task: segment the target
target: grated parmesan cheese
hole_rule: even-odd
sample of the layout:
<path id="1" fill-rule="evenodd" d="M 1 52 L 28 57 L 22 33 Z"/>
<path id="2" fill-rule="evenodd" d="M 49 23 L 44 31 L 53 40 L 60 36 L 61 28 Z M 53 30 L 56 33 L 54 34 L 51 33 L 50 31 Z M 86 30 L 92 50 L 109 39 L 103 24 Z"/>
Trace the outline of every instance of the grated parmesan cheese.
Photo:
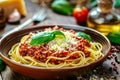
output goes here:
<path id="1" fill-rule="evenodd" d="M 68 31 L 64 32 L 63 32 L 65 36 L 65 38 L 62 38 L 58 36 L 58 37 L 48 43 L 50 51 L 51 50 L 59 51 L 68 49 L 73 50 L 75 50 L 75 47 L 70 46 L 73 45 L 75 45 L 73 46 L 77 45 L 77 41 L 78 42 L 74 37 L 74 34 L 73 34 Z M 53 46 L 53 44 L 54 44 L 54 45 Z"/>

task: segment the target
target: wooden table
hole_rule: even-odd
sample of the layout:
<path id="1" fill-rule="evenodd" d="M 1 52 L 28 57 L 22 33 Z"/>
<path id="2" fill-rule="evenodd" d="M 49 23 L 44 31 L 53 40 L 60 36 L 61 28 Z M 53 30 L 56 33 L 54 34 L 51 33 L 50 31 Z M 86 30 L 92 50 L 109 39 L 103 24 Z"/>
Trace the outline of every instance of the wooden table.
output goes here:
<path id="1" fill-rule="evenodd" d="M 62 15 L 55 13 L 49 8 L 47 10 L 47 16 L 46 20 L 43 21 L 36 25 L 54 24 L 70 24 L 77 25 L 73 17 L 72 16 L 68 16 Z M 1 72 L 0 80 L 35 80 L 21 75 L 14 72 L 8 67 L 6 67 L 6 70 Z M 26 4 L 27 12 L 28 12 L 26 16 L 26 17 L 21 19 L 21 23 L 19 23 L 21 24 L 28 19 L 32 17 L 34 13 L 38 12 L 41 8 L 39 4 L 32 3 L 31 0 L 25 0 Z M 104 79 L 106 80 L 107 76 L 106 78 L 107 75 L 108 77 L 109 78 L 114 76 L 112 75 L 117 76 L 117 79 L 112 79 L 110 80 L 120 80 L 120 74 L 116 74 L 114 71 L 107 71 L 107 74 L 103 75 L 102 74 L 100 75 L 95 72 L 95 70 L 98 70 L 96 69 L 94 70 L 92 70 L 92 74 L 91 72 L 89 76 L 91 76 L 89 79 L 91 78 L 91 80 L 100 80 L 98 79 L 104 80 Z M 18 26 L 20 24 L 13 25 L 14 24 L 7 24 L 5 28 L 2 30 L 0 30 L 0 35 L 3 34 L 3 33 L 8 31 Z M 103 71 L 109 70 L 107 69 L 112 66 L 110 64 L 111 60 L 108 60 L 106 61 L 102 64 L 101 64 L 99 69 L 103 69 Z M 76 79 L 80 80 L 80 77 L 74 78 L 70 78 L 72 77 L 63 79 L 64 80 L 78 80 Z M 29 24 L 26 28 L 31 26 L 34 24 L 30 23 L 32 24 Z M 118 67 L 119 73 L 120 73 L 120 67 Z M 120 66 L 120 64 L 117 65 Z M 87 77 L 88 77 L 88 76 L 84 75 Z M 105 67 L 108 66 L 110 67 Z M 96 76 L 96 79 L 95 78 Z"/>

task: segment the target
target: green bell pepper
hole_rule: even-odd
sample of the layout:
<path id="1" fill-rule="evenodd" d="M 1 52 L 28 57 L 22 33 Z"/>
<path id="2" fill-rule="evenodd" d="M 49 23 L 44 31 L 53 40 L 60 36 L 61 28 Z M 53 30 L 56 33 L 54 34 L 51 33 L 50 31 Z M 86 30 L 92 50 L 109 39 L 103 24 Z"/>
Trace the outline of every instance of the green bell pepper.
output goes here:
<path id="1" fill-rule="evenodd" d="M 113 43 L 120 44 L 120 32 L 110 32 L 107 36 L 109 40 Z"/>

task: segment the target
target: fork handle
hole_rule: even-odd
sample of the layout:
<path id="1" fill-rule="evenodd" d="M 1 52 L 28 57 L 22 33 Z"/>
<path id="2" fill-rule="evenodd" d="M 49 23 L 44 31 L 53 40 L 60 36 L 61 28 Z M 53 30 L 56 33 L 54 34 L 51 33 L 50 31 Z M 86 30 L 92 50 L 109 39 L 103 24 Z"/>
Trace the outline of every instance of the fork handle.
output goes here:
<path id="1" fill-rule="evenodd" d="M 9 31 L 4 33 L 4 34 L 1 35 L 2 38 L 10 34 L 23 28 L 29 24 L 34 20 L 32 18 L 28 20 L 23 23 L 17 27 Z"/>

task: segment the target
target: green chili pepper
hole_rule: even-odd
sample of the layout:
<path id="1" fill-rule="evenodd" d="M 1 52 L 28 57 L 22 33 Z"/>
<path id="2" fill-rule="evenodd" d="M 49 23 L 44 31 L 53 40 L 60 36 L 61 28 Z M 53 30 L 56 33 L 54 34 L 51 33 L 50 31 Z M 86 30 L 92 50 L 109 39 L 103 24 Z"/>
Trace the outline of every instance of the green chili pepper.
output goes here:
<path id="1" fill-rule="evenodd" d="M 64 0 L 55 0 L 52 4 L 51 6 L 52 10 L 58 13 L 66 15 L 72 15 L 73 9 L 73 7 L 68 1 Z"/>

